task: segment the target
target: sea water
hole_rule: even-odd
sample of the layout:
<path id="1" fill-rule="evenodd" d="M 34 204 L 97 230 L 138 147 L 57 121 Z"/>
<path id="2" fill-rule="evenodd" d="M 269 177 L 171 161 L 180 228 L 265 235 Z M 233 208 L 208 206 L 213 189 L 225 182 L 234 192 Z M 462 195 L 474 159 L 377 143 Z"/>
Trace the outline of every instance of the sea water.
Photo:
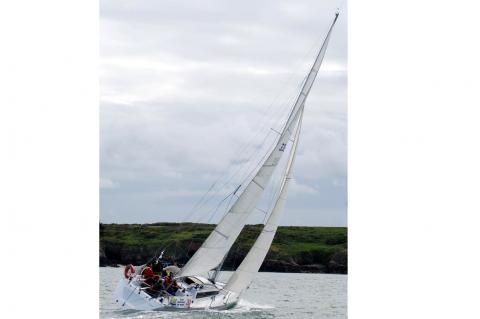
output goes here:
<path id="1" fill-rule="evenodd" d="M 277 273 L 260 272 L 237 306 L 229 310 L 183 311 L 177 311 L 173 312 L 121 310 L 114 301 L 113 293 L 118 281 L 123 275 L 123 268 L 100 267 L 100 318 L 107 318 L 287 318 L 291 319 L 302 318 L 347 318 L 347 275 L 321 274 Z M 223 272 L 220 277 L 220 281 L 226 281 L 232 272 Z"/>

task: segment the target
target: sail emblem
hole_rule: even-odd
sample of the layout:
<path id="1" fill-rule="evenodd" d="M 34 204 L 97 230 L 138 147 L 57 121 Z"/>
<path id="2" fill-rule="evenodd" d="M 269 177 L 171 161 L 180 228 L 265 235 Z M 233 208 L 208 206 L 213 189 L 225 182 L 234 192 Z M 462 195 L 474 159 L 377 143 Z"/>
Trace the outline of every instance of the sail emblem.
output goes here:
<path id="1" fill-rule="evenodd" d="M 286 147 L 286 143 L 282 143 L 280 149 L 279 147 L 279 151 L 283 152 L 284 151 Z"/>

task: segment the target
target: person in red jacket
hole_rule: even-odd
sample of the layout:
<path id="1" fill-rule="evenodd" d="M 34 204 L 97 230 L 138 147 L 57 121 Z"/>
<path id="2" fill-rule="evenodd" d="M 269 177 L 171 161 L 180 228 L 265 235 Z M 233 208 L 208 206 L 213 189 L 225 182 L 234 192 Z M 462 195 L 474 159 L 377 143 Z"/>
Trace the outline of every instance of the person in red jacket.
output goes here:
<path id="1" fill-rule="evenodd" d="M 147 264 L 145 268 L 143 269 L 141 275 L 142 273 L 143 278 L 146 279 L 150 278 L 154 276 L 154 273 L 151 267 L 151 264 Z"/>
<path id="2" fill-rule="evenodd" d="M 151 264 L 147 264 L 146 267 L 143 268 L 141 273 L 144 279 L 144 283 L 148 286 L 151 286 L 155 284 L 160 278 L 160 276 L 156 275 L 155 274 L 152 269 Z"/>

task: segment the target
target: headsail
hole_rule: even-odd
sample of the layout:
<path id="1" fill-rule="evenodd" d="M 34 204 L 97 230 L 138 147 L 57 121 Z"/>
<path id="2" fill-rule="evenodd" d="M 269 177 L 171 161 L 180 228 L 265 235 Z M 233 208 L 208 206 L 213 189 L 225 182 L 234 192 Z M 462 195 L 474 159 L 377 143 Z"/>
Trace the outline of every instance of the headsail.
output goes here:
<path id="1" fill-rule="evenodd" d="M 224 257 L 228 252 L 243 228 L 248 217 L 259 200 L 274 171 L 280 159 L 291 136 L 291 133 L 296 123 L 303 108 L 306 99 L 311 89 L 324 57 L 332 29 L 338 17 L 337 13 L 307 78 L 297 99 L 275 147 L 271 152 L 266 160 L 240 196 L 202 245 L 182 269 L 179 274 L 180 276 L 193 275 L 197 275 L 201 273 L 205 273 L 219 265 Z"/>
<path id="2" fill-rule="evenodd" d="M 278 198 L 272 211 L 262 231 L 252 247 L 235 272 L 231 277 L 223 289 L 240 295 L 250 284 L 261 266 L 268 252 L 274 238 L 278 226 L 278 222 L 283 210 L 286 201 L 286 197 L 288 189 L 288 184 L 292 177 L 292 169 L 294 161 L 301 128 L 303 113 L 303 108 L 298 122 L 294 137 L 294 141 L 290 152 L 285 174 L 283 179 Z"/>

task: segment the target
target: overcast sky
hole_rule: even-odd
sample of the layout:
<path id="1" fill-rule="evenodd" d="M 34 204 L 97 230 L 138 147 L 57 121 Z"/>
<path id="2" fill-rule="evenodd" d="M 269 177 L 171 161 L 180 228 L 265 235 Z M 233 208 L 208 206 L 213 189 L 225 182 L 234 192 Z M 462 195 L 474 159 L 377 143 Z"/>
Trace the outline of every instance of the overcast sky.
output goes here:
<path id="1" fill-rule="evenodd" d="M 223 205 L 215 212 L 218 202 L 237 186 L 275 137 L 274 129 L 279 130 L 333 18 L 340 1 L 171 1 L 157 0 L 135 1 L 101 0 L 100 133 L 100 222 L 133 223 L 168 221 L 216 222 L 225 211 Z M 322 67 L 306 104 L 303 127 L 294 170 L 295 177 L 281 221 L 281 225 L 347 226 L 347 50 L 346 11 L 344 7 L 332 35 Z M 276 176 L 262 203 L 249 220 L 250 224 L 262 222 L 276 186 Z M 191 212 L 194 205 L 218 178 L 212 192 L 219 191 L 208 203 Z"/>

